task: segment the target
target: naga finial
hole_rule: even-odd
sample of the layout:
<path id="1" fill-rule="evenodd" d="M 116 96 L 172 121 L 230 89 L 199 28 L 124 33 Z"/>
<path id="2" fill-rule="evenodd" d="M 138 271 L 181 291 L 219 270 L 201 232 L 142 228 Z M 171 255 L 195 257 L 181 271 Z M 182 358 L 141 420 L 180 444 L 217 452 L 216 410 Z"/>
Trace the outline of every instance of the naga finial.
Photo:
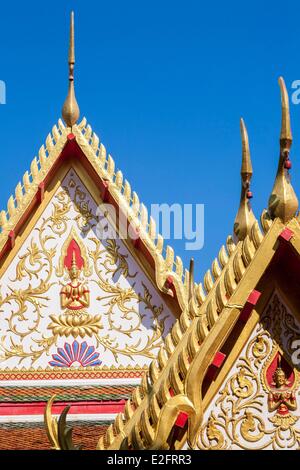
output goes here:
<path id="1" fill-rule="evenodd" d="M 68 60 L 69 66 L 69 86 L 68 95 L 63 106 L 62 113 L 63 118 L 68 127 L 72 127 L 78 121 L 80 114 L 79 107 L 75 96 L 74 81 L 75 50 L 74 27 L 74 11 L 71 12 L 70 33 L 69 56 Z"/>
<path id="2" fill-rule="evenodd" d="M 256 220 L 251 207 L 250 200 L 253 196 L 250 190 L 250 183 L 252 175 L 252 168 L 247 130 L 243 119 L 240 120 L 240 125 L 242 144 L 242 155 L 241 178 L 242 182 L 241 189 L 241 195 L 240 204 L 234 224 L 234 233 L 237 239 L 241 241 L 249 234 L 253 224 Z"/>
<path id="3" fill-rule="evenodd" d="M 292 219 L 296 213 L 298 208 L 298 200 L 291 183 L 289 171 L 292 165 L 289 156 L 292 143 L 292 136 L 290 120 L 289 103 L 289 99 L 285 83 L 281 76 L 279 79 L 279 84 L 281 92 L 281 96 L 282 118 L 280 138 L 280 154 L 277 172 L 272 192 L 269 199 L 268 210 L 269 214 L 272 219 L 278 217 L 285 223 Z"/>

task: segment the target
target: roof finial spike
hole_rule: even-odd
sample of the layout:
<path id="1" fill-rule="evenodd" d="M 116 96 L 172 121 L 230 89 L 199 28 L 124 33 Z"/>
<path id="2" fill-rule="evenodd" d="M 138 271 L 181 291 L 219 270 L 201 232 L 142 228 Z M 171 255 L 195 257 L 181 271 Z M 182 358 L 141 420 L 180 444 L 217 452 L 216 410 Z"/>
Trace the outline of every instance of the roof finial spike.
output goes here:
<path id="1" fill-rule="evenodd" d="M 74 13 L 72 10 L 71 14 L 70 29 L 70 35 L 69 54 L 68 58 L 69 68 L 69 88 L 68 95 L 64 104 L 62 111 L 62 115 L 64 120 L 68 127 L 72 127 L 77 121 L 79 119 L 80 113 L 79 107 L 75 97 L 74 80 L 75 51 L 75 46 L 74 23 Z"/>
<path id="2" fill-rule="evenodd" d="M 253 196 L 250 190 L 250 183 L 253 171 L 251 162 L 249 144 L 248 135 L 244 121 L 241 118 L 240 123 L 240 127 L 242 143 L 242 155 L 241 178 L 242 179 L 240 204 L 234 224 L 234 233 L 237 240 L 244 240 L 247 235 L 249 234 L 253 224 L 256 220 L 251 207 L 250 200 Z"/>
<path id="3" fill-rule="evenodd" d="M 280 140 L 281 144 L 285 144 L 287 140 L 290 144 L 289 147 L 290 149 L 292 142 L 292 136 L 290 119 L 289 104 L 289 99 L 285 83 L 283 78 L 281 76 L 278 80 L 281 92 L 282 117 Z"/>
<path id="4" fill-rule="evenodd" d="M 250 152 L 248 134 L 245 125 L 244 121 L 241 117 L 240 121 L 240 125 L 242 144 L 242 163 L 241 172 L 242 178 L 244 174 L 245 178 L 249 177 L 249 183 L 253 172 L 252 169 L 252 165 L 250 156 Z"/>
<path id="5" fill-rule="evenodd" d="M 75 61 L 75 43 L 74 24 L 74 11 L 71 12 L 70 29 L 70 35 L 69 54 L 69 65 L 71 69 L 72 64 L 74 67 Z"/>
<path id="6" fill-rule="evenodd" d="M 281 92 L 281 96 L 282 118 L 280 138 L 280 153 L 278 167 L 276 177 L 271 195 L 269 199 L 268 210 L 269 214 L 272 219 L 278 217 L 285 223 L 292 219 L 295 215 L 298 209 L 298 200 L 291 183 L 289 171 L 291 167 L 291 162 L 289 156 L 292 143 L 292 136 L 290 120 L 289 103 L 289 99 L 284 80 L 281 76 L 279 79 L 279 84 Z"/>

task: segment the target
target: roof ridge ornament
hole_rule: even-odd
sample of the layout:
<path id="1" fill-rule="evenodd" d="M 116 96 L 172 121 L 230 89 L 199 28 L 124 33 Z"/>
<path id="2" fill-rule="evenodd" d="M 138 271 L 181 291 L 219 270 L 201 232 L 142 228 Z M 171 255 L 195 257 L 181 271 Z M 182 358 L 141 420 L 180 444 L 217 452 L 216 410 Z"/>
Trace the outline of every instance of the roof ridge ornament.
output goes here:
<path id="1" fill-rule="evenodd" d="M 62 109 L 62 116 L 67 126 L 72 128 L 73 125 L 78 121 L 80 114 L 80 110 L 76 99 L 74 85 L 74 76 L 75 54 L 75 48 L 74 25 L 74 13 L 72 10 L 71 14 L 70 27 L 70 35 L 69 54 L 68 58 L 69 68 L 69 87 L 68 94 Z"/>
<path id="2" fill-rule="evenodd" d="M 289 103 L 289 99 L 284 79 L 280 76 L 279 83 L 281 94 L 282 118 L 280 138 L 280 154 L 277 172 L 274 184 L 268 205 L 268 212 L 271 218 L 274 219 L 278 216 L 284 224 L 294 217 L 298 209 L 298 200 L 291 183 L 289 171 L 291 167 L 291 162 L 289 158 L 290 150 L 292 143 L 292 136 L 290 120 Z"/>
<path id="3" fill-rule="evenodd" d="M 244 122 L 242 118 L 240 121 L 240 127 L 242 143 L 242 155 L 241 178 L 242 182 L 241 187 L 241 192 L 240 205 L 234 223 L 234 234 L 237 240 L 241 241 L 245 239 L 247 235 L 250 235 L 251 229 L 253 224 L 256 220 L 251 207 L 250 200 L 253 196 L 250 190 L 250 183 L 253 173 L 250 153 L 248 133 Z"/>

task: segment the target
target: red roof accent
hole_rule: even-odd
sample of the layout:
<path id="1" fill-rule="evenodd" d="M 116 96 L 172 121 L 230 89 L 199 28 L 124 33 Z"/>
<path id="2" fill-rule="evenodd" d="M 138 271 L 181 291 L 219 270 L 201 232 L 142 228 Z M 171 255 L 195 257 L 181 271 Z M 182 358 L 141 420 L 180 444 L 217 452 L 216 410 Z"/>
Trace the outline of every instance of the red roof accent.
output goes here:
<path id="1" fill-rule="evenodd" d="M 213 361 L 212 360 L 212 365 L 217 368 L 220 368 L 224 361 L 226 357 L 227 356 L 223 353 L 219 351 L 215 354 Z"/>
<path id="2" fill-rule="evenodd" d="M 184 412 L 180 412 L 178 415 L 175 425 L 176 426 L 181 428 L 185 428 L 184 427 L 188 419 L 188 414 Z"/>
<path id="3" fill-rule="evenodd" d="M 247 300 L 248 303 L 254 306 L 256 305 L 261 295 L 261 292 L 257 291 L 258 290 L 253 290 L 250 294 Z"/>
<path id="4" fill-rule="evenodd" d="M 65 407 L 69 405 L 71 406 L 69 414 L 113 414 L 123 412 L 125 405 L 125 400 L 118 401 L 90 401 L 66 402 L 62 402 L 54 403 L 52 407 L 52 414 L 61 414 Z M 43 415 L 45 410 L 46 402 L 36 402 L 30 403 L 0 403 L 0 416 L 36 415 Z"/>
<path id="5" fill-rule="evenodd" d="M 136 229 L 132 227 L 130 229 L 130 234 L 132 242 L 134 246 L 134 247 L 138 249 L 140 244 L 140 232 L 138 228 Z"/>
<path id="6" fill-rule="evenodd" d="M 38 191 L 37 196 L 38 202 L 41 203 L 43 201 L 44 197 L 45 186 L 44 182 L 41 182 L 38 187 Z"/>
<path id="7" fill-rule="evenodd" d="M 102 200 L 104 203 L 108 201 L 109 199 L 109 183 L 107 180 L 101 179 L 100 186 L 100 196 Z"/>
<path id="8" fill-rule="evenodd" d="M 257 303 L 261 295 L 260 291 L 254 290 L 253 290 L 248 297 L 244 307 L 241 312 L 239 318 L 243 323 L 246 323 L 252 312 L 254 307 Z"/>
<path id="9" fill-rule="evenodd" d="M 281 234 L 277 237 L 281 240 L 289 242 L 294 235 L 293 231 L 288 228 L 286 228 L 280 233 Z"/>
<path id="10" fill-rule="evenodd" d="M 9 248 L 10 250 L 14 248 L 15 244 L 15 231 L 13 230 L 12 229 L 9 233 L 8 238 L 8 242 Z"/>
<path id="11" fill-rule="evenodd" d="M 220 351 L 218 351 L 215 355 L 211 364 L 209 365 L 205 378 L 210 381 L 213 381 L 217 373 L 218 369 L 220 369 L 226 358 L 226 354 L 225 354 Z"/>

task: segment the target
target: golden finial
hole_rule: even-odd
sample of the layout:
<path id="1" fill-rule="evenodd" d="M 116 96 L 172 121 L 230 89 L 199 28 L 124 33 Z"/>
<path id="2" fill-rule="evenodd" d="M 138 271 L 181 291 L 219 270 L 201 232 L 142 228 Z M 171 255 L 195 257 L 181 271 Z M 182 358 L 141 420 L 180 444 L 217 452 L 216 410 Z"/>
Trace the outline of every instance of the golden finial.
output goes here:
<path id="1" fill-rule="evenodd" d="M 282 119 L 280 139 L 280 143 L 286 146 L 286 142 L 289 150 L 292 143 L 292 136 L 290 119 L 289 106 L 289 99 L 287 91 L 284 80 L 281 76 L 278 81 L 279 83 L 281 94 L 282 115 Z"/>
<path id="2" fill-rule="evenodd" d="M 251 207 L 250 200 L 252 197 L 252 193 L 250 190 L 250 183 L 252 175 L 252 167 L 250 155 L 249 143 L 247 131 L 244 122 L 242 118 L 240 121 L 240 125 L 242 144 L 242 155 L 241 178 L 242 179 L 240 204 L 236 218 L 234 224 L 234 234 L 238 240 L 244 240 L 247 235 L 249 234 L 253 224 L 256 220 Z"/>
<path id="3" fill-rule="evenodd" d="M 251 160 L 250 156 L 250 152 L 248 135 L 246 127 L 243 119 L 241 117 L 240 122 L 240 128 L 242 144 L 242 160 L 241 175 L 246 178 L 249 177 L 249 183 L 253 173 Z"/>
<path id="4" fill-rule="evenodd" d="M 291 167 L 291 162 L 289 158 L 290 150 L 292 143 L 292 135 L 290 122 L 289 101 L 288 95 L 284 80 L 280 76 L 279 83 L 281 94 L 282 120 L 280 138 L 280 154 L 277 172 L 275 181 L 271 195 L 269 199 L 268 210 L 269 214 L 272 219 L 278 217 L 285 223 L 293 218 L 298 208 L 298 199 L 291 184 L 289 171 Z"/>
<path id="5" fill-rule="evenodd" d="M 76 100 L 74 86 L 74 76 L 75 54 L 75 50 L 74 27 L 74 11 L 71 12 L 70 33 L 69 58 L 68 57 L 69 69 L 69 86 L 68 95 L 63 106 L 62 113 L 63 118 L 68 127 L 72 127 L 76 123 L 80 116 L 80 112 L 78 104 Z"/>

